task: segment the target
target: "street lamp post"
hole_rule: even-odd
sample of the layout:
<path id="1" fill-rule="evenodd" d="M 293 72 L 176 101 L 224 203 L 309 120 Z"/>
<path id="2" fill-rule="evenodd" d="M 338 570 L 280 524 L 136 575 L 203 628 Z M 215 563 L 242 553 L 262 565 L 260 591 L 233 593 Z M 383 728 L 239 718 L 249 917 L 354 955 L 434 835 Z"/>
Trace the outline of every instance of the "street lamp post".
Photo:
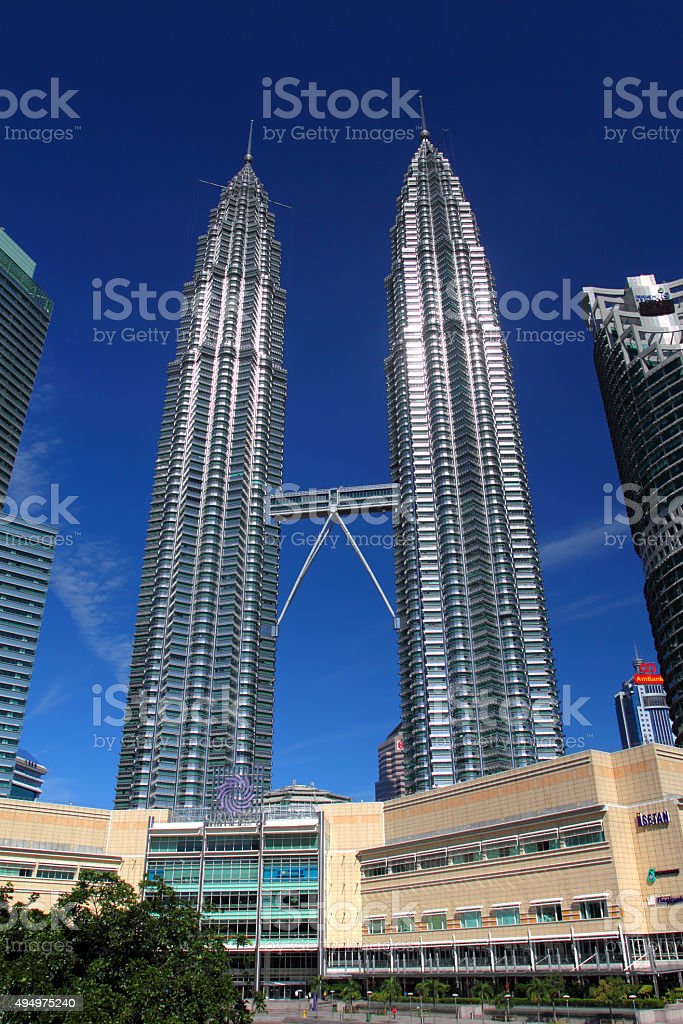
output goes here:
<path id="1" fill-rule="evenodd" d="M 458 1001 L 459 995 L 458 993 L 454 993 L 454 1002 L 455 1016 L 457 1020 L 459 1017 L 459 1012 Z"/>
<path id="2" fill-rule="evenodd" d="M 567 1024 L 569 1024 L 569 995 L 565 994 L 563 997 L 565 1001 L 566 1011 Z"/>
<path id="3" fill-rule="evenodd" d="M 505 994 L 506 1006 L 506 1021 L 509 1022 L 510 1020 L 510 1002 L 511 996 L 510 992 Z"/>
<path id="4" fill-rule="evenodd" d="M 296 996 L 298 1001 L 298 1005 L 297 1010 L 299 1018 L 301 1017 L 301 994 L 302 990 L 301 989 L 297 989 L 295 993 Z"/>
<path id="5" fill-rule="evenodd" d="M 407 993 L 409 1000 L 409 1017 L 411 1024 L 412 1024 L 412 999 L 413 995 L 412 991 Z"/>
<path id="6" fill-rule="evenodd" d="M 637 997 L 635 994 L 631 993 L 630 995 L 629 993 L 629 1000 L 631 1000 L 631 1005 L 635 1013 L 635 1001 Z"/>

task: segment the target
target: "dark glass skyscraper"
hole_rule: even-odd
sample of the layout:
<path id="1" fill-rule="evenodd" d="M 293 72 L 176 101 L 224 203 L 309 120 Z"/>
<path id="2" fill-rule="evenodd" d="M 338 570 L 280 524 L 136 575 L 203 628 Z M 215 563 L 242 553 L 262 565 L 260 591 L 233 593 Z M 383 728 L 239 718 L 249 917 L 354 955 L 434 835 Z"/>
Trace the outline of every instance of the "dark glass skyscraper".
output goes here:
<path id="1" fill-rule="evenodd" d="M 282 366 L 285 296 L 280 286 L 280 252 L 266 194 L 248 155 L 242 169 L 222 191 L 219 203 L 211 215 L 207 235 L 200 237 L 193 281 L 186 286 L 186 310 L 181 321 L 176 359 L 170 364 L 143 571 L 115 806 L 199 806 L 211 802 L 214 769 L 259 774 L 267 785 L 271 770 L 279 541 L 279 526 L 266 519 L 266 491 L 281 485 L 286 377 Z"/>
<path id="2" fill-rule="evenodd" d="M 4 504 L 53 307 L 53 302 L 33 279 L 36 263 L 0 228 L 0 366 L 3 370 L 0 374 L 0 508 Z M 20 495 L 18 501 L 28 496 Z"/>
<path id="3" fill-rule="evenodd" d="M 0 797 L 10 795 L 48 585 L 53 562 L 57 531 L 53 526 L 22 521 L 15 513 L 31 495 L 15 494 L 10 515 L 0 515 L 0 629 L 2 652 L 0 659 Z M 0 229 L 0 509 L 4 504 L 54 302 L 33 280 L 36 264 L 4 231 Z M 37 507 L 30 502 L 30 511 L 35 513 Z"/>
<path id="4" fill-rule="evenodd" d="M 625 289 L 585 288 L 584 307 L 595 340 L 594 358 L 627 511 L 627 516 L 636 550 L 642 560 L 645 578 L 645 596 L 677 745 L 683 746 L 683 497 L 683 455 L 680 442 L 683 434 L 683 279 L 660 285 L 652 274 L 628 277 Z"/>
<path id="5" fill-rule="evenodd" d="M 391 272 L 387 280 L 390 350 L 386 363 L 392 480 L 400 487 L 400 515 L 396 528 L 396 575 L 400 674 L 408 792 L 450 784 L 562 754 L 563 741 L 552 650 L 509 355 L 499 327 L 493 279 L 470 205 L 449 163 L 424 133 L 405 177 L 392 234 Z"/>

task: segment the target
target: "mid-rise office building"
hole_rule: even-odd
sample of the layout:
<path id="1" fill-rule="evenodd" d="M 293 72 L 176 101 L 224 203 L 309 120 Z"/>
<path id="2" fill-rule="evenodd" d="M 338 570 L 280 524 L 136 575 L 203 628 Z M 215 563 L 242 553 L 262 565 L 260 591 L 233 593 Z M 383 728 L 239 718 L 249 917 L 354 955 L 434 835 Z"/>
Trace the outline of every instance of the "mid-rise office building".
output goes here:
<path id="1" fill-rule="evenodd" d="M 254 172 L 249 152 L 242 169 L 222 190 L 205 235 L 200 237 L 193 280 L 187 285 L 176 356 L 170 365 L 145 552 L 115 807 L 198 806 L 211 801 L 217 778 L 226 770 L 258 776 L 267 790 L 271 773 L 279 547 L 279 525 L 266 516 L 267 490 L 281 486 L 286 378 L 282 365 L 285 297 L 280 285 L 281 253 L 267 194 Z"/>
<path id="2" fill-rule="evenodd" d="M 616 515 L 627 518 L 637 554 L 642 562 L 645 579 L 644 591 L 660 667 L 664 681 L 677 744 L 683 745 L 683 608 L 679 596 L 683 580 L 683 456 L 678 442 L 683 431 L 683 279 L 661 285 L 651 274 L 628 277 L 625 289 L 585 288 L 584 300 L 586 315 L 595 340 L 594 358 L 627 512 L 614 510 Z"/>
<path id="3" fill-rule="evenodd" d="M 630 679 L 623 683 L 621 689 L 615 696 L 615 705 L 622 747 L 627 748 L 648 743 L 671 744 L 675 743 L 663 680 L 654 663 L 644 663 L 637 656 L 633 663 L 634 672 Z"/>
<path id="4" fill-rule="evenodd" d="M 13 799 L 32 801 L 39 799 L 42 789 L 44 778 L 47 773 L 47 768 L 36 761 L 34 757 L 26 749 L 19 748 L 16 758 L 9 796 Z"/>
<path id="5" fill-rule="evenodd" d="M 375 797 L 377 801 L 384 801 L 404 795 L 405 791 L 404 766 L 404 743 L 401 724 L 396 727 L 378 747 L 378 771 L 379 777 L 375 787 Z"/>
<path id="6" fill-rule="evenodd" d="M 51 314 L 53 309 L 53 302 L 34 280 L 36 263 L 4 230 L 0 228 L 0 507 L 4 505 Z M 28 495 L 16 495 L 19 504 Z"/>
<path id="7" fill-rule="evenodd" d="M 387 280 L 390 350 L 386 363 L 392 479 L 400 491 L 395 550 L 400 676 L 407 790 L 411 793 L 557 757 L 563 752 L 563 735 L 545 600 L 509 352 L 500 330 L 493 278 L 472 209 L 446 157 L 431 143 L 427 129 L 404 179 L 391 239 L 391 270 Z"/>

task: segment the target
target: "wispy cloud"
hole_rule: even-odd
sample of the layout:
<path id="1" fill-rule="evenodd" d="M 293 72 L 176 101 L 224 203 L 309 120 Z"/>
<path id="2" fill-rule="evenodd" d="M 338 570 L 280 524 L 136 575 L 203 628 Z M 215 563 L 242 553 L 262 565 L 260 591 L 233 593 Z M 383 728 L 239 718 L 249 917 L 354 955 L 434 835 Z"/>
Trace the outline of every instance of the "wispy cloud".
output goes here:
<path id="1" fill-rule="evenodd" d="M 639 593 L 633 593 L 628 596 L 615 599 L 612 593 L 597 593 L 557 607 L 552 614 L 552 621 L 565 623 L 594 618 L 599 616 L 639 602 L 643 599 Z"/>
<path id="2" fill-rule="evenodd" d="M 71 615 L 85 642 L 96 655 L 114 668 L 118 682 L 125 682 L 129 669 L 131 649 L 130 633 L 119 631 L 115 624 L 115 610 L 120 593 L 129 582 L 129 570 L 127 565 L 112 554 L 111 546 L 102 542 L 81 541 L 56 562 L 52 582 L 55 591 Z"/>
<path id="3" fill-rule="evenodd" d="M 34 703 L 29 703 L 29 709 L 25 719 L 33 719 L 45 714 L 60 706 L 68 700 L 71 692 L 69 688 L 60 683 L 56 683 L 49 687 L 45 693 Z"/>
<path id="4" fill-rule="evenodd" d="M 550 541 L 541 545 L 540 552 L 541 558 L 544 568 L 553 567 L 598 554 L 605 545 L 605 527 L 601 525 L 584 527 L 562 538 Z M 627 533 L 628 531 L 613 527 L 612 532 Z"/>

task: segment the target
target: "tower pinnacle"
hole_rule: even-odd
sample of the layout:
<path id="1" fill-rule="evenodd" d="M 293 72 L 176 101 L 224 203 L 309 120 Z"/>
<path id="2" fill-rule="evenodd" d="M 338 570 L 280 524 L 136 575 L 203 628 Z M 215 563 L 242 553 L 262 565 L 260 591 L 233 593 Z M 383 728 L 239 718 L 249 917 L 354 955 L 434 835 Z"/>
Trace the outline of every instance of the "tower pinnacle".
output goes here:
<path id="1" fill-rule="evenodd" d="M 254 123 L 253 118 L 250 122 L 250 127 L 249 131 L 247 151 L 244 158 L 245 163 L 253 163 L 252 148 L 253 126 Z"/>
<path id="2" fill-rule="evenodd" d="M 427 129 L 425 116 L 423 98 L 421 94 L 419 98 L 421 116 L 422 130 L 421 128 L 420 138 L 423 140 L 430 140 L 430 133 L 428 129 Z"/>

